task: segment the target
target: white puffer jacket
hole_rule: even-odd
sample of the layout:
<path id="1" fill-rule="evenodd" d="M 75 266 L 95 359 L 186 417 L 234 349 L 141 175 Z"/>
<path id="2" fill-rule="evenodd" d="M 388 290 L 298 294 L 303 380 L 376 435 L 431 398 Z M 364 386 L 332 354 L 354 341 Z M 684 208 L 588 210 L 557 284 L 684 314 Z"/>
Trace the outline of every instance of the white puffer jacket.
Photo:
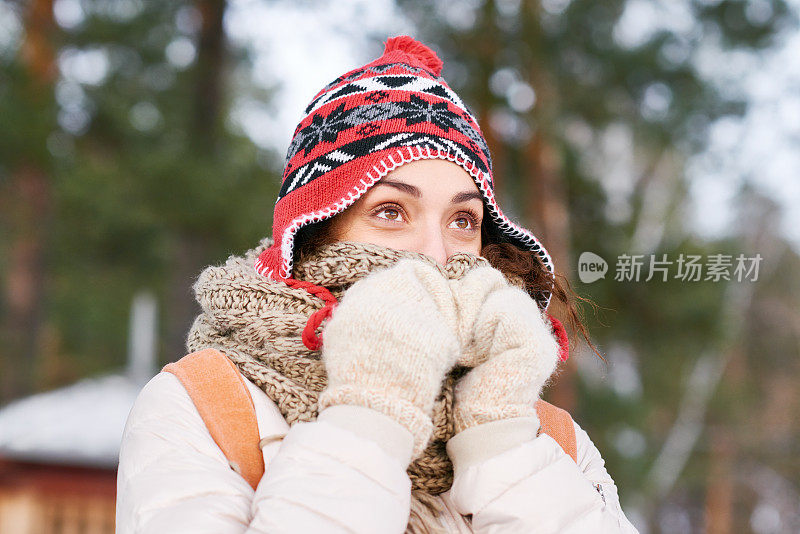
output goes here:
<path id="1" fill-rule="evenodd" d="M 175 375 L 163 371 L 150 380 L 139 395 L 127 421 L 123 437 L 117 481 L 116 533 L 121 534 L 239 533 L 260 534 L 299 533 L 403 533 L 408 520 L 411 484 L 405 470 L 411 451 L 411 433 L 388 417 L 364 407 L 334 406 L 323 411 L 315 422 L 288 425 L 273 402 L 252 382 L 245 380 L 254 402 L 260 436 L 286 435 L 263 448 L 266 471 L 255 491 L 231 466 L 212 438 L 186 390 Z M 455 465 L 454 486 L 440 497 L 448 513 L 442 519 L 448 533 L 636 533 L 620 508 L 616 488 L 595 445 L 577 424 L 577 465 L 550 436 L 544 434 L 508 449 L 508 440 L 520 431 L 511 421 L 480 425 L 459 434 L 448 442 L 448 452 Z"/>

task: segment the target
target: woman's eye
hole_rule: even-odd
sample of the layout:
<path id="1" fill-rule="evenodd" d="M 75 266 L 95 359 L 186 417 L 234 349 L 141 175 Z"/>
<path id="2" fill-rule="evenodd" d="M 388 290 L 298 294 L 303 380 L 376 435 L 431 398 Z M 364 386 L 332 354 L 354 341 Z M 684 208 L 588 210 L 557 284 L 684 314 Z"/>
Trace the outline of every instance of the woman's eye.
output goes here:
<path id="1" fill-rule="evenodd" d="M 401 215 L 399 210 L 395 208 L 387 207 L 389 208 L 384 208 L 379 211 L 376 215 L 380 218 L 393 221 L 401 220 Z M 386 216 L 381 216 L 381 214 L 386 214 Z"/>
<path id="2" fill-rule="evenodd" d="M 470 225 L 470 221 L 465 217 L 461 217 L 457 219 L 454 222 L 459 229 L 468 229 Z"/>
<path id="3" fill-rule="evenodd" d="M 456 218 L 451 224 L 455 224 L 457 229 L 466 230 L 471 230 L 474 224 L 471 218 L 464 216 Z"/>

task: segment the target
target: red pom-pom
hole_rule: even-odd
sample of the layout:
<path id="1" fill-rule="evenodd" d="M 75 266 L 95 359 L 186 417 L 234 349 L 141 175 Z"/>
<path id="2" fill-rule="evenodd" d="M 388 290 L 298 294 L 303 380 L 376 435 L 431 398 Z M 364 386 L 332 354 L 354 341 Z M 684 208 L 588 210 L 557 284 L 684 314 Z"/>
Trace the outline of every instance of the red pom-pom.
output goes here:
<path id="1" fill-rule="evenodd" d="M 438 57 L 435 52 L 425 45 L 406 35 L 391 38 L 386 41 L 385 46 L 384 54 L 396 50 L 401 51 L 413 57 L 432 71 L 435 75 L 439 76 L 443 67 L 443 63 Z"/>

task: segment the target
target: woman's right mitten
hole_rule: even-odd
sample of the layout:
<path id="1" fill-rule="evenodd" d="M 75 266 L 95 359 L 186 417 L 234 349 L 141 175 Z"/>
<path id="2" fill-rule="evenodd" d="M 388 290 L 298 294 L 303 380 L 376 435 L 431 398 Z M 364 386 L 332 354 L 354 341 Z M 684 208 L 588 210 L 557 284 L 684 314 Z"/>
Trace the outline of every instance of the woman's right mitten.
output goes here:
<path id="1" fill-rule="evenodd" d="M 318 400 L 320 412 L 328 406 L 345 404 L 368 407 L 391 417 L 410 431 L 414 438 L 413 458 L 419 456 L 426 446 L 432 433 L 431 411 L 445 376 L 459 357 L 459 341 L 456 331 L 456 313 L 454 299 L 446 278 L 435 267 L 420 260 L 403 259 L 390 267 L 373 273 L 353 284 L 345 293 L 324 330 L 322 357 L 326 367 L 328 383 Z"/>
<path id="2" fill-rule="evenodd" d="M 498 290 L 508 287 L 508 281 L 500 271 L 488 265 L 474 267 L 459 279 L 449 280 L 450 288 L 454 295 L 457 315 L 457 329 L 461 345 L 461 354 L 457 363 L 469 367 L 475 367 L 488 358 L 488 352 L 483 348 L 477 346 L 476 341 L 474 327 L 484 303 L 490 294 Z"/>

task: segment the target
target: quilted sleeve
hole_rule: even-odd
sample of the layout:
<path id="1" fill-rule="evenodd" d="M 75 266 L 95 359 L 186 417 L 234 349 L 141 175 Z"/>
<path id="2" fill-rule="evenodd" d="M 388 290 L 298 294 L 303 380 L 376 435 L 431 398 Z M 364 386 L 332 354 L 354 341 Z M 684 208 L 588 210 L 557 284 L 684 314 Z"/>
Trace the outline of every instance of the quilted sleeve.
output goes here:
<path id="1" fill-rule="evenodd" d="M 227 459 L 212 438 L 186 390 L 172 373 L 162 372 L 155 376 L 141 391 L 128 418 L 123 437 L 117 481 L 117 534 L 208 533 L 275 534 L 305 532 L 346 533 L 404 532 L 409 513 L 411 483 L 405 471 L 411 453 L 412 435 L 392 419 L 376 411 L 356 406 L 338 406 L 325 409 L 315 422 L 294 424 L 287 432 L 276 406 L 260 391 L 250 391 L 259 414 L 259 427 L 261 435 L 286 434 L 284 438 L 264 447 L 266 471 L 255 491 L 242 477 L 230 468 Z"/>
<path id="2" fill-rule="evenodd" d="M 128 417 L 122 440 L 117 478 L 116 534 L 207 533 L 237 533 L 246 531 L 250 524 L 253 489 L 243 478 L 230 468 L 227 459 L 212 438 L 187 392 L 173 373 L 161 372 L 149 381 L 141 391 Z"/>
<path id="3" fill-rule="evenodd" d="M 637 533 L 625 516 L 620 506 L 615 485 L 604 466 L 604 461 L 586 433 L 576 424 L 578 463 L 574 462 L 549 435 L 542 434 L 537 437 L 522 438 L 526 433 L 518 428 L 531 425 L 521 418 L 518 422 L 510 420 L 480 425 L 456 435 L 448 444 L 448 451 L 454 463 L 455 477 L 450 496 L 461 515 L 472 514 L 472 525 L 475 533 L 506 533 L 529 532 L 556 533 Z M 497 437 L 499 433 L 518 438 L 512 446 Z"/>
<path id="4" fill-rule="evenodd" d="M 405 531 L 409 516 L 411 483 L 406 472 L 413 444 L 411 433 L 390 417 L 369 408 L 347 405 L 336 405 L 323 410 L 315 422 L 294 424 L 284 439 L 277 454 L 269 459 L 265 474 L 256 490 L 250 534 L 275 534 L 308 532 L 373 534 L 377 532 L 401 534 Z"/>

